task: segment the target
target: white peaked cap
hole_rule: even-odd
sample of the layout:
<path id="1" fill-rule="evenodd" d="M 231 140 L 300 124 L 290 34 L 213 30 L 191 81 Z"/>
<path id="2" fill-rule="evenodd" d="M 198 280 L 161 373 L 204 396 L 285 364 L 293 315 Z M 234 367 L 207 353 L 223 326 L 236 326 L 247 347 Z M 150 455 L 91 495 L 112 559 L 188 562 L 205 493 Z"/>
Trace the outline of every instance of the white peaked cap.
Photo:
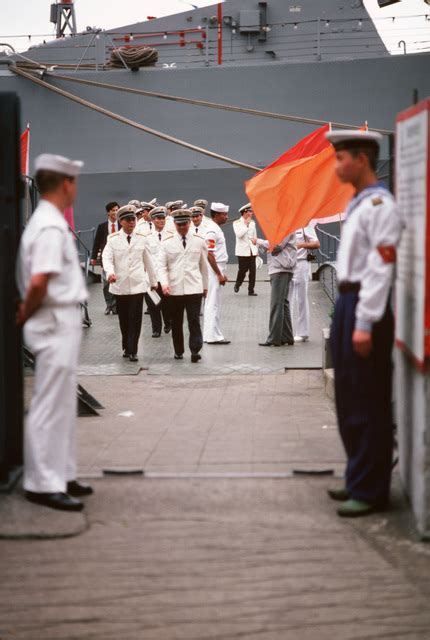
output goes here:
<path id="1" fill-rule="evenodd" d="M 380 133 L 374 131 L 370 131 L 354 129 L 348 130 L 334 130 L 330 131 L 325 134 L 326 138 L 334 145 L 342 143 L 357 142 L 373 142 L 380 143 L 383 137 Z"/>
<path id="2" fill-rule="evenodd" d="M 210 208 L 212 211 L 220 213 L 228 213 L 229 211 L 229 206 L 219 202 L 212 202 Z"/>
<path id="3" fill-rule="evenodd" d="M 71 177 L 75 177 L 79 175 L 80 171 L 85 164 L 81 161 L 74 161 L 60 155 L 48 154 L 41 154 L 35 158 L 35 171 L 43 170 L 47 170 L 62 174 Z"/>

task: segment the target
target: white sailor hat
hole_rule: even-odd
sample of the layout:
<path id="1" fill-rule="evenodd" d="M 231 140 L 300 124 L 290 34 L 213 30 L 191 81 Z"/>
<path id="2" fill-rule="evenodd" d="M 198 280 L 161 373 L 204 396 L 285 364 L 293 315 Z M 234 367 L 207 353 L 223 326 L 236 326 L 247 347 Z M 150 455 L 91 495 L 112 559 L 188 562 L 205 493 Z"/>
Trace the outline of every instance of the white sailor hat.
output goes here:
<path id="1" fill-rule="evenodd" d="M 35 162 L 35 171 L 44 170 L 48 170 L 71 177 L 75 177 L 78 176 L 84 164 L 82 161 L 74 161 L 62 156 L 58 155 L 44 153 L 36 157 Z"/>
<path id="2" fill-rule="evenodd" d="M 191 217 L 191 211 L 185 208 L 179 208 L 181 209 L 174 210 L 173 213 L 174 222 L 184 222 L 189 221 Z"/>
<path id="3" fill-rule="evenodd" d="M 208 203 L 208 201 L 204 199 L 198 199 L 194 201 L 194 206 L 201 207 L 204 209 L 207 207 Z"/>
<path id="4" fill-rule="evenodd" d="M 140 208 L 141 204 L 139 200 L 134 199 L 129 201 L 128 204 L 137 208 Z"/>
<path id="5" fill-rule="evenodd" d="M 247 203 L 247 204 L 242 206 L 238 211 L 242 214 L 247 211 L 250 210 L 252 210 L 252 205 L 251 203 Z"/>
<path id="6" fill-rule="evenodd" d="M 229 211 L 229 206 L 219 202 L 212 202 L 210 207 L 211 211 L 218 213 L 228 213 Z"/>
<path id="7" fill-rule="evenodd" d="M 166 218 L 167 212 L 166 208 L 163 206 L 157 206 L 152 209 L 150 215 L 151 219 L 155 219 L 156 218 L 160 219 L 162 218 Z"/>
<path id="8" fill-rule="evenodd" d="M 141 209 L 150 211 L 151 210 L 154 208 L 154 204 L 151 203 L 151 202 L 142 201 L 140 204 Z"/>
<path id="9" fill-rule="evenodd" d="M 204 210 L 202 207 L 198 206 L 192 206 L 194 207 L 190 207 L 189 210 L 191 214 L 192 218 L 194 216 L 203 215 Z"/>
<path id="10" fill-rule="evenodd" d="M 120 222 L 124 217 L 129 217 L 131 216 L 136 217 L 136 209 L 137 208 L 132 205 L 128 204 L 123 206 L 118 210 L 117 217 Z"/>
<path id="11" fill-rule="evenodd" d="M 178 200 L 170 203 L 170 207 L 169 207 L 172 211 L 172 212 L 179 209 L 185 209 L 187 208 L 187 204 L 182 200 Z"/>
<path id="12" fill-rule="evenodd" d="M 379 133 L 374 131 L 369 131 L 353 129 L 349 130 L 334 130 L 330 131 L 325 134 L 326 138 L 332 143 L 335 148 L 339 150 L 369 145 L 374 147 L 375 143 L 378 147 L 383 136 Z"/>

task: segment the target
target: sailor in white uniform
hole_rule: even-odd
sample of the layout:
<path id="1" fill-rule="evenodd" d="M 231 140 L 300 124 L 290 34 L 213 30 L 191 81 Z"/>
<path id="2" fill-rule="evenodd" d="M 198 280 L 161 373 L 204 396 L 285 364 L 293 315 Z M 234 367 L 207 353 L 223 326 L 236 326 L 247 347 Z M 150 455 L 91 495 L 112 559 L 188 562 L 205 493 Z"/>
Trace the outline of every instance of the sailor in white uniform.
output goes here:
<path id="1" fill-rule="evenodd" d="M 140 202 L 140 205 L 136 205 L 136 212 L 138 219 L 141 213 L 141 217 L 138 220 L 136 226 L 136 231 L 140 233 L 152 232 L 154 227 L 153 222 L 151 218 L 151 212 L 155 207 L 155 199 L 149 202 L 144 201 Z"/>
<path id="2" fill-rule="evenodd" d="M 320 243 L 313 227 L 307 225 L 307 227 L 296 230 L 297 261 L 295 267 L 292 281 L 290 285 L 289 298 L 291 315 L 294 324 L 294 309 L 297 308 L 297 322 L 295 328 L 294 342 L 304 342 L 309 339 L 310 331 L 310 313 L 308 295 L 308 287 L 311 276 L 311 270 L 309 258 L 309 250 L 319 249 Z"/>
<path id="3" fill-rule="evenodd" d="M 92 488 L 76 481 L 76 450 L 75 446 L 77 367 L 82 327 L 80 304 L 87 298 L 87 291 L 80 266 L 75 242 L 63 214 L 65 208 L 71 206 L 76 196 L 77 178 L 83 163 L 52 154 L 43 154 L 35 159 L 36 183 L 41 194 L 40 202 L 30 219 L 21 238 L 17 269 L 17 279 L 22 301 L 18 313 L 18 323 L 24 325 L 24 341 L 36 357 L 35 380 L 30 408 L 25 428 L 24 447 L 24 487 L 27 500 L 56 509 L 76 511 L 83 509 L 83 503 L 76 498 L 92 493 Z"/>
<path id="4" fill-rule="evenodd" d="M 225 237 L 221 227 L 228 219 L 229 206 L 218 202 L 211 203 L 211 219 L 208 223 L 206 234 L 206 242 L 208 251 L 209 271 L 209 282 L 208 293 L 205 304 L 204 321 L 204 341 L 210 344 L 222 345 L 230 344 L 230 341 L 225 339 L 220 327 L 221 313 L 222 288 L 227 281 L 226 268 L 227 268 L 228 256 Z"/>
<path id="5" fill-rule="evenodd" d="M 186 209 L 174 210 L 175 233 L 169 235 L 162 241 L 159 253 L 159 276 L 164 295 L 168 298 L 171 315 L 172 331 L 172 337 L 174 349 L 174 359 L 183 360 L 184 346 L 183 323 L 184 311 L 186 311 L 189 331 L 189 346 L 191 354 L 191 362 L 196 363 L 201 359 L 200 352 L 203 342 L 199 316 L 202 297 L 206 295 L 208 286 L 208 274 L 207 251 L 204 239 L 192 233 L 190 229 L 190 211 Z"/>
<path id="6" fill-rule="evenodd" d="M 394 198 L 384 185 L 377 182 L 376 169 L 381 135 L 375 132 L 346 130 L 326 133 L 336 152 L 336 173 L 342 181 L 351 183 L 357 191 L 348 207 L 337 258 L 337 273 L 339 289 L 331 331 L 331 342 L 335 374 L 335 395 L 339 429 L 347 457 L 345 488 L 329 491 L 330 498 L 343 501 L 337 514 L 344 517 L 362 516 L 386 506 L 389 496 L 393 449 L 392 380 L 393 318 L 390 301 L 396 251 L 401 235 L 401 221 Z"/>

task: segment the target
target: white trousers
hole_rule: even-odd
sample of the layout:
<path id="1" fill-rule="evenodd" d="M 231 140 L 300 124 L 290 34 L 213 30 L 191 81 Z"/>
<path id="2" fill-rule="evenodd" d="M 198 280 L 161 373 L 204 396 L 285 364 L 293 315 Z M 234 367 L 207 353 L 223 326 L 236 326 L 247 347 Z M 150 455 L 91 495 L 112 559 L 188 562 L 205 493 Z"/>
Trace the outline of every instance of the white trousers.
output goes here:
<path id="1" fill-rule="evenodd" d="M 308 296 L 308 285 L 310 278 L 310 263 L 306 260 L 298 260 L 293 274 L 293 278 L 290 287 L 289 297 L 291 316 L 293 321 L 294 331 L 294 335 L 305 337 L 310 335 L 310 314 Z M 297 319 L 295 323 L 295 310 L 297 304 Z"/>
<path id="2" fill-rule="evenodd" d="M 36 364 L 33 392 L 24 434 L 24 489 L 33 492 L 44 493 L 65 492 L 67 482 L 75 479 L 77 475 L 75 433 L 77 406 L 77 368 L 82 329 L 81 311 L 78 307 L 42 308 L 24 325 L 24 340 L 35 356 Z"/>
<path id="3" fill-rule="evenodd" d="M 203 340 L 206 342 L 216 342 L 225 339 L 220 327 L 220 320 L 222 305 L 222 288 L 215 273 L 210 265 L 208 267 L 209 274 L 208 293 L 205 301 L 204 316 L 204 323 Z M 218 263 L 218 268 L 224 275 L 226 271 L 226 263 Z"/>

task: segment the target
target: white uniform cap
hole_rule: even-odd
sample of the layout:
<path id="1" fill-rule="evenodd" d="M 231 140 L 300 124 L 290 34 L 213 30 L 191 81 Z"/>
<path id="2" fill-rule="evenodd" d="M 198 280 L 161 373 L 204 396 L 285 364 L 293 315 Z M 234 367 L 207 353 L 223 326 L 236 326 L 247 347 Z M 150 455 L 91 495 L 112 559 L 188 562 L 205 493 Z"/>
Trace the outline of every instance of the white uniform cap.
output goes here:
<path id="1" fill-rule="evenodd" d="M 212 211 L 219 213 L 228 213 L 229 211 L 229 206 L 219 202 L 212 202 L 210 207 L 211 211 Z"/>
<path id="2" fill-rule="evenodd" d="M 153 205 L 155 207 L 159 206 L 157 202 L 156 196 L 154 199 L 153 197 L 153 199 L 149 201 L 149 204 Z"/>
<path id="3" fill-rule="evenodd" d="M 251 203 L 247 203 L 247 204 L 243 206 L 239 209 L 239 213 L 241 213 L 241 214 L 251 209 L 252 209 L 252 207 Z"/>
<path id="4" fill-rule="evenodd" d="M 137 208 L 140 208 L 140 201 L 136 200 L 130 200 L 128 203 L 128 204 Z"/>
<path id="5" fill-rule="evenodd" d="M 71 177 L 75 177 L 79 175 L 80 171 L 85 164 L 81 161 L 74 161 L 60 155 L 48 154 L 41 154 L 35 158 L 35 171 L 44 170 L 48 170 Z"/>
<path id="6" fill-rule="evenodd" d="M 140 204 L 140 208 L 146 210 L 151 210 L 154 208 L 154 204 L 153 204 L 150 202 L 143 201 L 138 204 Z"/>
<path id="7" fill-rule="evenodd" d="M 128 204 L 123 206 L 118 210 L 117 217 L 119 221 L 125 217 L 132 216 L 136 217 L 136 208 L 132 205 Z"/>
<path id="8" fill-rule="evenodd" d="M 342 144 L 346 148 L 351 142 L 351 146 L 356 146 L 362 143 L 371 142 L 379 144 L 383 137 L 380 133 L 373 131 L 357 130 L 351 129 L 353 130 L 334 130 L 330 131 L 325 134 L 326 138 L 335 146 Z"/>

